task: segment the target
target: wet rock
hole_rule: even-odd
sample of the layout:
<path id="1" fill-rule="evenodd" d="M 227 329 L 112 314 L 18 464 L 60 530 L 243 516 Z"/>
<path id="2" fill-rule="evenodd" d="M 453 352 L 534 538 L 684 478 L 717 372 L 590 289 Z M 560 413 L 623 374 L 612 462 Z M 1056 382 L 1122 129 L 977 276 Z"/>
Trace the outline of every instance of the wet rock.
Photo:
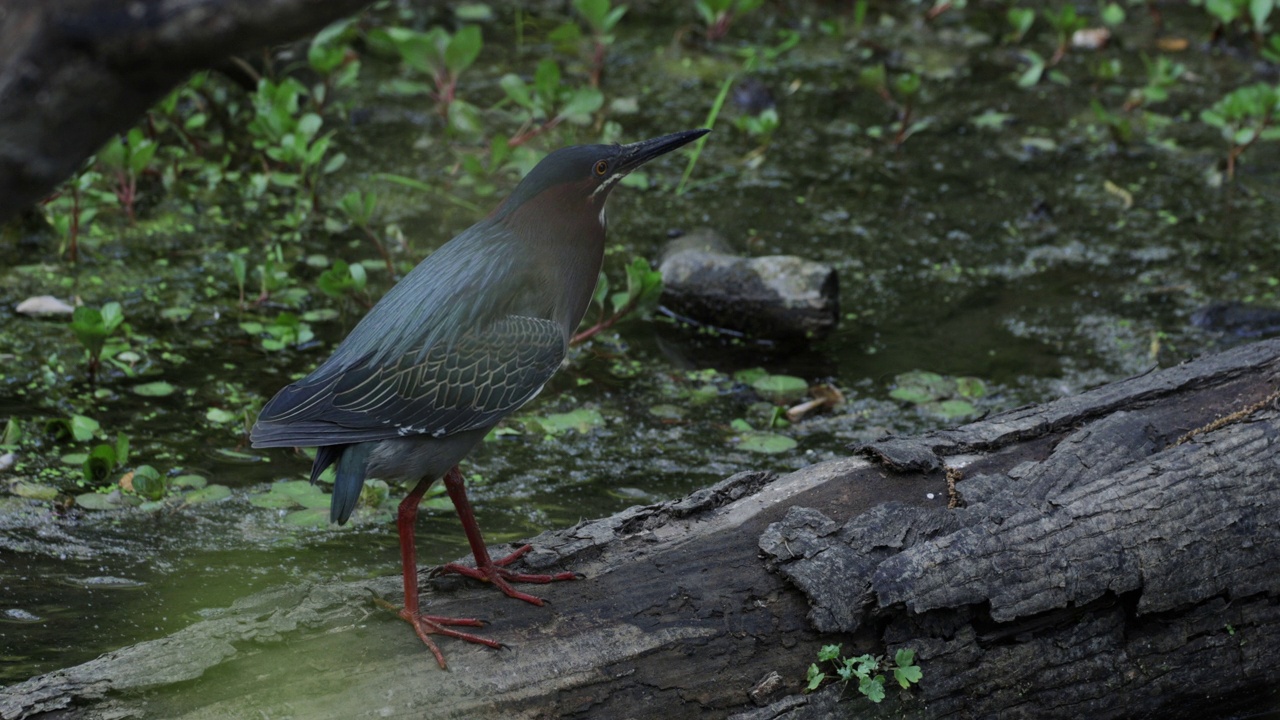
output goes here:
<path id="1" fill-rule="evenodd" d="M 664 283 L 662 304 L 681 319 L 758 339 L 793 342 L 824 338 L 836 327 L 839 313 L 837 273 L 831 266 L 793 256 L 769 256 L 746 258 L 733 254 L 723 239 L 711 231 L 698 231 L 670 243 L 664 251 L 660 269 Z"/>
<path id="2" fill-rule="evenodd" d="M 1239 337 L 1258 337 L 1280 332 L 1280 309 L 1256 306 L 1238 302 L 1221 302 L 1212 304 L 1194 312 L 1191 317 L 1191 323 L 1195 326 L 1209 331 L 1225 333 Z"/>
<path id="3" fill-rule="evenodd" d="M 16 313 L 32 316 L 38 316 L 72 314 L 74 310 L 73 306 L 52 296 L 44 295 L 29 298 L 19 303 L 15 308 Z"/>

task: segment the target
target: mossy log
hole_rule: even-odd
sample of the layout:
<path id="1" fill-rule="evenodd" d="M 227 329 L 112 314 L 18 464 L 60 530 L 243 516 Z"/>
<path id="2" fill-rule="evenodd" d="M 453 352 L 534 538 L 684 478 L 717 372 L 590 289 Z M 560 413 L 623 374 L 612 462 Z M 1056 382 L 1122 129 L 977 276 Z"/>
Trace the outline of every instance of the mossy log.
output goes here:
<path id="1" fill-rule="evenodd" d="M 29 680 L 0 692 L 0 717 L 191 718 L 261 717 L 604 718 L 822 718 L 875 713 L 927 718 L 1209 717 L 1269 706 L 1280 677 L 1280 339 L 1253 344 L 1043 405 L 1009 412 L 956 429 L 872 443 L 857 456 L 784 475 L 742 473 L 678 501 L 640 508 L 537 537 L 530 567 L 578 569 L 587 579 L 538 588 L 551 603 L 542 609 L 508 599 L 473 582 L 431 580 L 423 598 L 432 613 L 486 617 L 486 632 L 510 645 L 502 651 L 444 641 L 450 669 L 443 672 L 403 623 L 370 603 L 369 592 L 395 599 L 398 577 L 346 584 L 295 584 L 254 595 L 171 636 L 118 650 L 86 664 Z M 909 691 L 892 690 L 879 707 L 838 685 L 802 694 L 805 672 L 821 644 L 843 642 L 846 654 L 914 648 L 924 679 Z"/>

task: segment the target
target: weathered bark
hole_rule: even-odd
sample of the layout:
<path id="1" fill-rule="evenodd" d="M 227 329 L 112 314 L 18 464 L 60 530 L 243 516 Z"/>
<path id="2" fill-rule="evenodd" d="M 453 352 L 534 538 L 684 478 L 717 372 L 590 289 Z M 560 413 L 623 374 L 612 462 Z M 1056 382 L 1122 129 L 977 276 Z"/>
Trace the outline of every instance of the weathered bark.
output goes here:
<path id="1" fill-rule="evenodd" d="M 135 124 L 146 110 L 194 71 L 215 65 L 232 55 L 303 36 L 368 4 L 369 0 L 131 0 L 127 2 L 102 2 L 98 0 L 0 0 L 0 224 L 49 193 L 109 138 Z"/>
<path id="2" fill-rule="evenodd" d="M 14 718 L 69 707 L 80 717 L 416 717 L 451 718 L 652 717 L 821 718 L 873 712 L 870 703 L 835 686 L 808 696 L 798 691 L 819 644 L 844 641 L 847 653 L 914 648 L 925 679 L 910 692 L 893 691 L 877 712 L 924 717 L 1204 717 L 1222 713 L 1239 700 L 1258 708 L 1280 679 L 1280 409 L 1280 340 L 1272 340 L 948 431 L 875 443 L 866 450 L 877 462 L 854 458 L 819 465 L 782 477 L 747 472 L 679 501 L 642 508 L 539 537 L 529 565 L 580 569 L 587 580 L 538 588 L 553 604 L 536 609 L 471 583 L 438 583 L 423 596 L 434 614 L 484 616 L 493 623 L 483 631 L 511 645 L 502 652 L 445 641 L 451 671 L 442 673 L 404 624 L 367 602 L 368 590 L 395 598 L 396 577 L 362 583 L 291 586 L 255 595 L 170 637 L 126 648 L 75 668 L 33 679 L 0 692 L 0 718 Z M 948 510 L 947 468 L 956 485 L 960 506 Z M 888 471 L 885 461 L 922 470 Z"/>

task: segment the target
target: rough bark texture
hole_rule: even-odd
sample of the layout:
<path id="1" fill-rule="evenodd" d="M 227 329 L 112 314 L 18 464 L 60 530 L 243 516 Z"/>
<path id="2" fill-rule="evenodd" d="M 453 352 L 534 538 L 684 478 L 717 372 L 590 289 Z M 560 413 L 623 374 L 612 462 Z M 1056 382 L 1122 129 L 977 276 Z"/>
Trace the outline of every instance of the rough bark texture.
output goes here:
<path id="1" fill-rule="evenodd" d="M 126 648 L 84 665 L 33 679 L 0 692 L 0 718 L 67 711 L 86 718 L 347 717 L 532 718 L 824 718 L 875 713 L 924 717 L 1209 717 L 1268 707 L 1280 678 L 1280 426 L 1280 341 L 1272 340 L 949 431 L 875 443 L 864 450 L 878 461 L 855 458 L 822 464 L 782 477 L 746 472 L 679 501 L 629 511 L 540 537 L 529 565 L 580 569 L 587 580 L 538 588 L 553 604 L 541 609 L 514 602 L 473 583 L 438 583 L 424 595 L 431 613 L 484 616 L 493 623 L 483 631 L 511 645 L 502 652 L 445 641 L 451 671 L 441 673 L 406 626 L 366 600 L 369 590 L 395 599 L 396 577 L 363 583 L 291 586 L 253 596 L 170 637 Z M 925 679 L 876 707 L 836 686 L 805 696 L 798 689 L 820 643 L 844 642 L 846 654 L 914 648 Z M 963 503 L 950 510 L 945 468 L 964 475 L 955 488 Z M 887 464 L 924 470 L 890 471 Z"/>
<path id="2" fill-rule="evenodd" d="M 196 70 L 216 65 L 230 55 L 301 37 L 368 4 L 368 0 L 131 0 L 123 3 L 93 0 L 0 0 L 0 224 L 49 193 L 112 135 L 131 127 L 153 103 Z"/>

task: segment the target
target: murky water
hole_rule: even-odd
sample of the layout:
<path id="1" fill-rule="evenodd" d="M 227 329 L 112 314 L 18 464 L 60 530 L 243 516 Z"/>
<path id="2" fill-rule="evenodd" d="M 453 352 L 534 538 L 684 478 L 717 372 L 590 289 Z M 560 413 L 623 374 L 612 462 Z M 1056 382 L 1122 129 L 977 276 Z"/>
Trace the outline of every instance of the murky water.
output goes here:
<path id="1" fill-rule="evenodd" d="M 1072 51 L 1060 68 L 1073 82 L 1017 89 L 1018 51 L 982 35 L 1004 29 L 977 10 L 926 25 L 914 19 L 874 26 L 863 46 L 805 25 L 801 45 L 755 76 L 775 97 L 781 124 L 758 167 L 743 162 L 760 144 L 731 126 L 739 111 L 730 104 L 706 147 L 694 179 L 726 176 L 675 196 L 683 155 L 646 168 L 656 187 L 616 191 L 610 207 L 611 275 L 635 253 L 652 259 L 672 233 L 711 225 L 747 254 L 790 253 L 830 263 L 841 271 L 843 323 L 833 338 L 800 354 L 776 354 L 700 340 L 660 322 L 631 323 L 583 348 L 538 400 L 506 424 L 521 433 L 487 441 L 466 463 L 482 525 L 491 541 L 515 539 L 636 504 L 676 497 L 741 469 L 787 470 L 842 454 L 849 442 L 948 423 L 889 398 L 895 376 L 913 369 L 980 378 L 991 390 L 978 409 L 994 411 L 1068 394 L 1235 341 L 1189 327 L 1190 312 L 1216 299 L 1276 304 L 1280 246 L 1275 237 L 1278 152 L 1264 143 L 1249 152 L 1236 185 L 1219 189 L 1209 180 L 1225 149 L 1216 134 L 1185 120 L 1252 75 L 1251 61 L 1235 51 L 1204 51 L 1205 21 L 1189 10 L 1166 13 L 1166 34 L 1190 37 L 1192 50 L 1174 56 L 1192 71 L 1156 110 L 1174 121 L 1160 135 L 1177 145 L 1114 147 L 1088 107 L 1094 96 L 1117 108 L 1126 89 L 1140 85 L 1150 19 L 1134 16 L 1129 43 L 1105 53 L 1124 62 L 1119 82 L 1094 83 L 1089 71 L 1098 54 Z M 248 502 L 274 480 L 303 478 L 310 462 L 286 451 L 247 451 L 240 428 L 208 419 L 209 408 L 238 409 L 319 363 L 355 317 L 313 323 L 319 342 L 308 348 L 267 354 L 237 324 L 275 314 L 240 310 L 225 251 L 269 237 L 271 217 L 224 223 L 164 202 L 150 212 L 178 217 L 111 232 L 77 269 L 57 260 L 55 239 L 42 234 L 1 246 L 0 421 L 14 416 L 34 433 L 45 420 L 75 412 L 98 419 L 106 439 L 128 432 L 134 462 L 199 475 L 235 491 L 230 500 L 202 506 L 98 513 L 0 495 L 0 681 L 13 681 L 92 658 L 109 649 L 165 634 L 256 589 L 297 578 L 356 578 L 397 572 L 396 537 L 388 513 L 401 491 L 345 528 L 292 527 L 282 513 Z M 381 223 L 399 223 L 417 257 L 479 217 L 465 205 L 369 179 L 369 172 L 388 172 L 434 181 L 448 177 L 448 156 L 427 100 L 380 97 L 371 79 L 335 140 L 353 159 L 327 186 L 326 198 L 358 186 L 375 188 L 383 199 Z M 727 48 L 772 42 L 790 16 L 749 17 L 717 53 L 679 47 L 670 14 L 634 12 L 620 29 L 603 84 L 607 101 L 634 99 L 635 111 L 611 113 L 629 140 L 700 125 L 726 73 L 739 62 Z M 739 417 L 759 426 L 768 410 L 726 373 L 754 365 L 840 386 L 850 402 L 837 414 L 814 417 L 781 431 L 800 442 L 789 454 L 759 456 L 737 450 L 730 422 Z M 122 302 L 137 356 L 136 379 L 111 369 L 95 389 L 84 381 L 82 354 L 63 322 L 20 318 L 12 307 L 30 295 Z M 885 48 L 891 68 L 914 67 L 926 75 L 915 116 L 930 123 L 896 150 L 867 131 L 894 123 L 892 111 L 856 81 L 860 68 L 885 58 L 867 47 Z M 461 90 L 481 106 L 498 98 L 497 79 L 504 71 L 530 72 L 542 49 L 531 43 L 518 53 L 508 17 L 485 27 L 487 48 Z M 20 465 L 0 481 L 40 478 L 73 493 L 78 469 L 58 461 L 88 444 L 42 442 L 24 447 Z M 433 510 L 419 523 L 420 560 L 430 564 L 461 556 L 466 548 L 451 511 Z M 309 252 L 361 261 L 374 253 L 353 235 L 314 232 L 290 263 L 301 278 L 318 274 L 300 261 Z M 600 412 L 599 426 L 547 437 L 524 420 L 584 408 Z M 179 392 L 164 398 L 139 397 L 130 388 L 156 379 L 171 382 Z M 686 415 L 674 424 L 649 410 L 660 403 L 681 406 Z M 164 308 L 191 307 L 190 318 L 166 319 Z M 995 125 L 974 122 L 991 111 L 1009 115 Z M 316 292 L 306 307 L 338 307 Z M 583 129 L 563 139 L 590 141 L 594 131 Z M 487 209 L 494 199 L 471 197 L 468 202 Z M 391 72 L 371 61 L 368 77 Z M 1045 37 L 1023 43 L 1044 52 Z M 370 269 L 378 293 L 386 279 Z"/>

